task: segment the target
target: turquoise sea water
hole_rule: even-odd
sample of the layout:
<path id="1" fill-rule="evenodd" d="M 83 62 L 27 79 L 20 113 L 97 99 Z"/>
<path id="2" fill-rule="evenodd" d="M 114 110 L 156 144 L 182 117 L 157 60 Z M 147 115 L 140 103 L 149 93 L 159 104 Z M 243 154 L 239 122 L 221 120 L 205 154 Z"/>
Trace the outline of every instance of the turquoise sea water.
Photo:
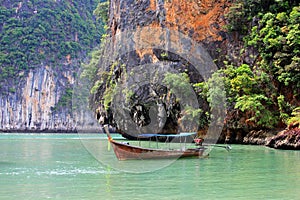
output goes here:
<path id="1" fill-rule="evenodd" d="M 145 173 L 127 173 L 108 164 L 95 156 L 86 145 L 90 141 L 105 147 L 105 157 L 114 161 L 115 157 L 112 151 L 108 151 L 106 139 L 101 135 L 87 135 L 81 136 L 74 134 L 49 135 L 45 134 L 0 134 L 0 199 L 113 199 L 240 199 L 300 199 L 300 151 L 286 151 L 270 149 L 262 146 L 233 145 L 230 153 L 221 148 L 214 148 L 210 153 L 210 157 L 206 159 L 179 159 L 160 169 Z M 120 166 L 133 165 L 137 167 L 142 166 L 142 161 L 123 161 Z M 159 165 L 161 161 L 155 161 Z"/>

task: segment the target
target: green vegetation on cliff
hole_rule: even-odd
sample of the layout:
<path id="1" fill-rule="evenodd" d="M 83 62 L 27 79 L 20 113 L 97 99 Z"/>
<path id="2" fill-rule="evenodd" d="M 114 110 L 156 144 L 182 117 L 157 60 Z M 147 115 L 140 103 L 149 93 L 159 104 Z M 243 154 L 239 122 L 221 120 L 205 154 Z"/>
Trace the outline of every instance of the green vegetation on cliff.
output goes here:
<path id="1" fill-rule="evenodd" d="M 233 129 L 240 129 L 248 131 L 255 129 L 268 129 L 278 127 L 282 127 L 298 118 L 300 103 L 300 70 L 299 66 L 300 58 L 300 36 L 299 31 L 300 7 L 298 1 L 294 0 L 271 0 L 267 1 L 255 0 L 243 1 L 245 0 L 235 0 L 232 4 L 226 16 L 228 35 L 240 36 L 240 43 L 243 43 L 240 53 L 240 58 L 232 59 L 227 59 L 227 56 L 221 56 L 225 65 L 207 83 L 202 83 L 194 84 L 195 88 L 200 91 L 199 95 L 210 103 L 214 97 L 216 99 L 221 92 L 226 92 L 227 102 L 227 107 L 226 128 Z M 108 79 L 101 79 L 95 76 L 99 60 L 101 57 L 101 49 L 93 54 L 92 61 L 86 67 L 86 75 L 95 74 L 90 77 L 94 79 L 95 84 L 92 90 L 94 97 L 95 104 L 100 103 L 103 97 L 96 93 L 100 90 L 105 94 L 104 99 L 111 99 L 113 84 L 109 85 L 111 81 L 116 79 L 110 69 L 111 66 L 107 66 Z M 106 11 L 107 4 L 101 4 L 95 12 L 102 20 L 107 20 Z M 210 84 L 217 84 L 221 82 L 224 82 L 225 91 L 212 91 L 208 90 Z M 161 55 L 161 59 L 165 61 L 171 58 L 166 54 Z M 200 123 L 205 127 L 204 123 L 208 123 L 209 119 L 205 119 Z M 208 110 L 203 110 L 204 115 L 207 115 Z M 177 81 L 170 75 L 170 80 Z"/>
<path id="2" fill-rule="evenodd" d="M 93 11 L 101 0 L 85 1 L 81 0 L 73 1 L 38 0 L 22 1 L 8 1 L 4 0 L 0 2 L 0 44 L 0 92 L 10 92 L 14 91 L 13 87 L 17 85 L 24 75 L 31 69 L 44 66 L 49 66 L 55 69 L 59 73 L 63 65 L 68 65 L 78 58 L 83 58 L 94 46 L 100 42 L 100 37 L 103 32 L 102 23 L 93 18 Z M 3 91 L 4 85 L 13 85 L 10 91 Z"/>
<path id="3" fill-rule="evenodd" d="M 240 113 L 238 116 L 244 120 L 238 120 L 240 127 L 259 128 L 270 128 L 278 126 L 282 123 L 288 123 L 294 109 L 300 106 L 300 70 L 299 66 L 300 62 L 300 33 L 299 29 L 300 19 L 300 7 L 298 1 L 288 1 L 284 0 L 276 1 L 265 1 L 263 2 L 255 0 L 249 1 L 242 1 L 238 0 L 231 8 L 227 16 L 229 23 L 227 27 L 229 31 L 235 31 L 244 36 L 245 49 L 241 51 L 241 55 L 246 51 L 254 53 L 250 54 L 255 61 L 252 65 L 244 64 L 237 66 L 232 63 L 225 62 L 227 68 L 220 70 L 225 74 L 224 78 L 227 88 L 229 103 L 232 120 L 236 122 L 237 119 L 233 117 L 234 113 Z"/>

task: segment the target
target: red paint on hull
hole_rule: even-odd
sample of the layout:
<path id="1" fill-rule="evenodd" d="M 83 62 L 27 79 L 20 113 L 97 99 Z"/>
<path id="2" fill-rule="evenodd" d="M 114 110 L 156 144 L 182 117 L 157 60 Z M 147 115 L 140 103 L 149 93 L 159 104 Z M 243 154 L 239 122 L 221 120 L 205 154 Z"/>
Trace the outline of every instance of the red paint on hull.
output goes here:
<path id="1" fill-rule="evenodd" d="M 130 145 L 117 142 L 111 139 L 110 142 L 111 143 L 114 150 L 115 154 L 119 161 L 120 160 L 124 160 L 143 159 L 165 159 L 174 158 L 191 157 L 195 157 L 202 158 L 200 157 L 205 157 L 208 155 L 204 155 L 205 148 L 186 149 L 184 150 L 171 150 L 155 149 L 145 148 L 134 146 L 130 146 Z"/>

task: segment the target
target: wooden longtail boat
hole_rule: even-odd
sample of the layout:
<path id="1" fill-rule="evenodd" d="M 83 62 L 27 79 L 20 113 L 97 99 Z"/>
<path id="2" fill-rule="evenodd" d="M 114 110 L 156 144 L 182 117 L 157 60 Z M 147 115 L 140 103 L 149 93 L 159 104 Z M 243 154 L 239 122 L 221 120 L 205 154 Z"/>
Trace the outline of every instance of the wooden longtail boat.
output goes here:
<path id="1" fill-rule="evenodd" d="M 195 148 L 191 148 L 180 150 L 182 149 L 175 150 L 155 149 L 151 148 L 147 148 L 136 146 L 128 145 L 130 144 L 115 141 L 110 135 L 110 134 L 107 128 L 105 128 L 106 133 L 108 137 L 108 139 L 113 148 L 115 154 L 119 161 L 120 160 L 124 160 L 145 159 L 168 159 L 172 158 L 193 157 L 199 158 L 203 157 L 207 157 L 209 155 L 204 155 L 204 152 L 206 148 L 202 146 Z"/>

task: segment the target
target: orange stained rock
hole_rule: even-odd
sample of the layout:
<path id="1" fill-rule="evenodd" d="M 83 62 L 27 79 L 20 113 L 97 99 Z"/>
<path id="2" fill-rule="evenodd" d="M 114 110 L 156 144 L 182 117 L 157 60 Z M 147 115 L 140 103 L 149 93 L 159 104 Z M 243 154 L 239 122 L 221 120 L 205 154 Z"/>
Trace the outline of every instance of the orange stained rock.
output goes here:
<path id="1" fill-rule="evenodd" d="M 135 34 L 134 41 L 135 41 L 137 46 L 141 47 L 143 49 L 151 48 L 157 44 L 160 44 L 161 42 L 160 36 L 161 36 L 163 31 L 161 28 L 161 27 L 153 29 L 153 26 L 150 26 L 145 28 L 137 27 L 137 29 Z"/>
<path id="2" fill-rule="evenodd" d="M 166 25 L 171 29 L 175 29 L 179 27 L 182 32 L 188 34 L 190 30 L 194 31 L 192 38 L 199 41 L 206 39 L 217 41 L 222 39 L 218 32 L 222 30 L 222 28 L 225 23 L 222 17 L 226 11 L 228 4 L 226 0 L 171 0 L 165 1 L 166 19 Z M 217 24 L 219 26 L 217 28 L 213 25 Z"/>
<path id="3" fill-rule="evenodd" d="M 156 1 L 158 0 L 148 0 L 150 1 L 150 5 L 147 10 L 156 10 L 156 5 L 157 7 Z"/>
<path id="4" fill-rule="evenodd" d="M 152 57 L 153 63 L 155 63 L 159 61 L 159 60 L 153 52 L 153 49 L 147 48 L 149 49 L 137 49 L 136 51 L 140 58 L 142 58 L 146 55 L 150 55 Z"/>

